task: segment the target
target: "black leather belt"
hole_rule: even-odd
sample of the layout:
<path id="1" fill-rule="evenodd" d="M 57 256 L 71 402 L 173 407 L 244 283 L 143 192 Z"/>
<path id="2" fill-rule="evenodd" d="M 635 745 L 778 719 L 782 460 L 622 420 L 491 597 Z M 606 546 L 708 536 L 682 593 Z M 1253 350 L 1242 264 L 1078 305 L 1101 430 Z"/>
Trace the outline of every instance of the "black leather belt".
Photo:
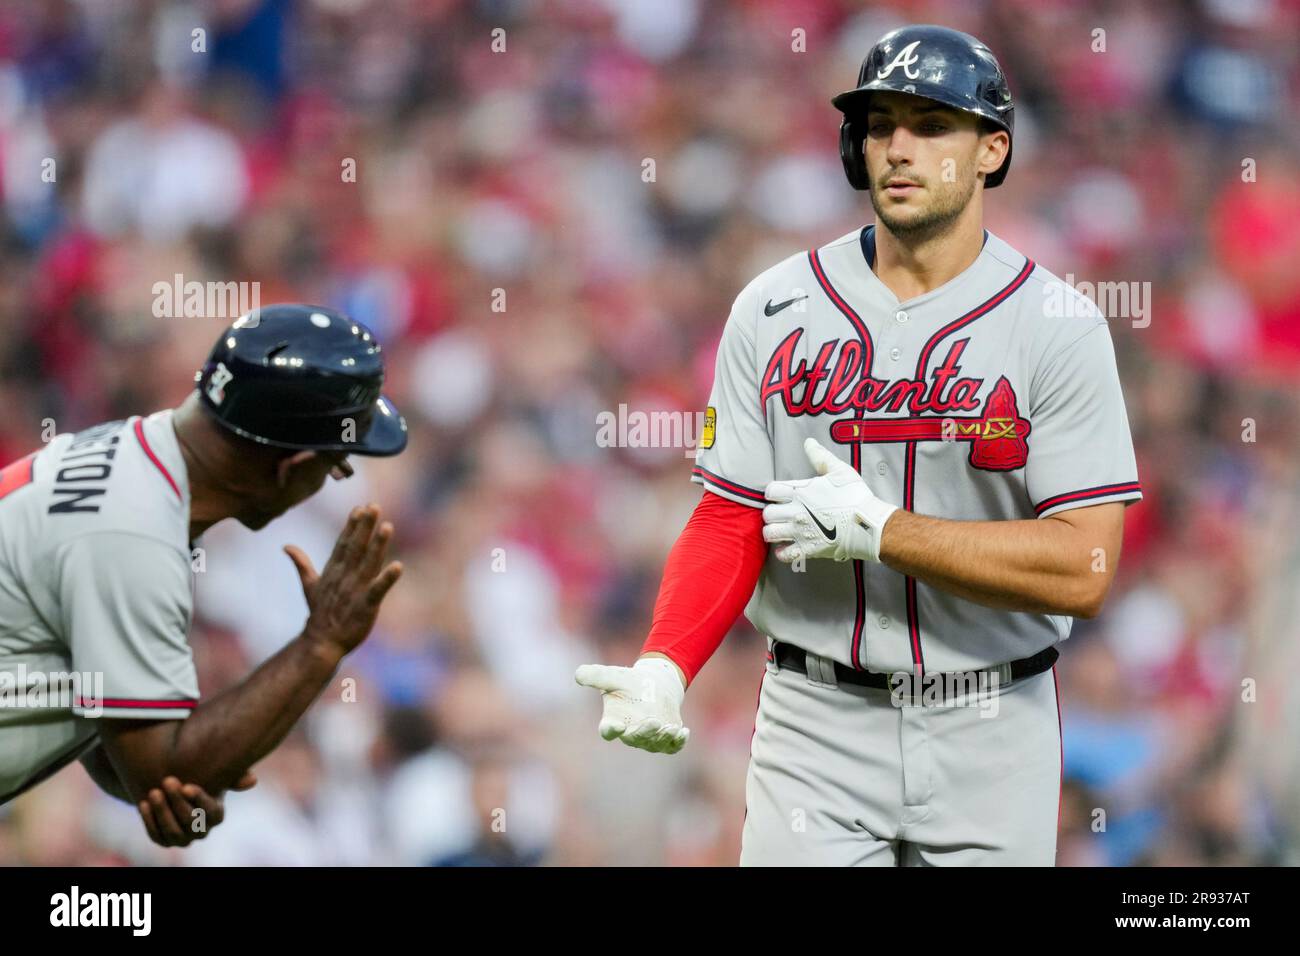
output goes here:
<path id="1" fill-rule="evenodd" d="M 834 672 L 837 683 L 886 690 L 897 689 L 897 683 L 890 683 L 896 675 L 855 669 L 834 661 Z M 1032 656 L 1010 662 L 1010 682 L 1026 679 L 1050 669 L 1059 657 L 1058 651 L 1052 646 Z M 806 652 L 791 643 L 775 642 L 773 649 L 773 658 L 779 669 L 788 669 L 807 675 Z M 998 670 L 997 666 L 979 670 Z"/>

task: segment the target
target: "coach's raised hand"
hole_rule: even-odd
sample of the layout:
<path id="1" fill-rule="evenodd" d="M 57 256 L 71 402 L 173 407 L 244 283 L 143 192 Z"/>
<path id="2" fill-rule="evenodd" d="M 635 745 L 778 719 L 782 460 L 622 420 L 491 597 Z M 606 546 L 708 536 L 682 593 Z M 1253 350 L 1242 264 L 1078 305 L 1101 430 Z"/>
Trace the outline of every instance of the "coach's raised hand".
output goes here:
<path id="1" fill-rule="evenodd" d="M 675 664 L 661 657 L 643 657 L 632 666 L 580 665 L 575 674 L 576 683 L 601 691 L 603 699 L 603 712 L 599 727 L 600 735 L 606 740 L 618 739 L 629 746 L 657 753 L 674 754 L 681 750 L 689 739 L 689 731 L 682 723 L 681 708 L 686 688 Z"/>
<path id="2" fill-rule="evenodd" d="M 311 614 L 301 634 L 261 664 L 249 677 L 205 700 L 184 721 L 103 720 L 101 737 L 105 752 L 132 802 L 141 803 L 158 781 L 171 776 L 213 794 L 238 786 L 249 768 L 276 747 L 333 676 L 344 656 L 364 640 L 374 623 L 383 598 L 402 574 L 400 562 L 385 563 L 393 527 L 382 521 L 379 508 L 373 505 L 353 510 L 323 571 L 318 575 L 303 551 L 290 545 L 286 550 L 298 569 Z"/>
<path id="3" fill-rule="evenodd" d="M 779 545 L 774 555 L 787 565 L 803 558 L 831 558 L 837 561 L 858 560 L 878 561 L 884 525 L 897 507 L 878 499 L 857 471 L 810 436 L 805 440 L 804 450 L 817 475 L 813 478 L 770 482 L 764 495 L 771 503 L 764 508 L 764 541 Z"/>
<path id="4" fill-rule="evenodd" d="M 394 528 L 390 522 L 382 521 L 379 506 L 370 505 L 352 511 L 322 572 L 318 575 L 306 554 L 296 546 L 288 545 L 285 550 L 297 568 L 310 612 L 303 635 L 345 655 L 358 646 L 370 632 L 383 599 L 402 574 L 402 565 L 396 561 L 384 564 Z"/>

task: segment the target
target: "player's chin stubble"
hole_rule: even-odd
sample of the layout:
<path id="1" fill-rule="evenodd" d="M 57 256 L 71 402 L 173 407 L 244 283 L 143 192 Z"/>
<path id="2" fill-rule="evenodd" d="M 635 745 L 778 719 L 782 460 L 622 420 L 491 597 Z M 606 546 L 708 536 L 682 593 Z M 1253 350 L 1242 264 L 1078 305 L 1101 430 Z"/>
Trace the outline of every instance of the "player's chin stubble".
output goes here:
<path id="1" fill-rule="evenodd" d="M 923 194 L 930 201 L 921 208 L 892 207 L 887 198 L 882 202 L 877 185 L 887 181 L 898 172 L 889 171 L 877 179 L 870 192 L 871 202 L 878 220 L 896 237 L 913 242 L 931 239 L 946 232 L 966 208 L 979 181 L 972 169 L 953 183 L 931 181 L 925 184 Z"/>

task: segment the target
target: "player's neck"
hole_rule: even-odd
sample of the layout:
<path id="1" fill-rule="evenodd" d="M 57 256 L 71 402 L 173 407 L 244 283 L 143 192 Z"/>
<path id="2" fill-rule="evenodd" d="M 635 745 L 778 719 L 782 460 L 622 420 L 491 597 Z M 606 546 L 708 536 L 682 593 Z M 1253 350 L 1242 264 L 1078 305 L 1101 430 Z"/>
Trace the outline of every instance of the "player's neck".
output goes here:
<path id="1" fill-rule="evenodd" d="M 895 236 L 878 219 L 875 234 L 875 258 L 873 270 L 884 285 L 903 303 L 940 287 L 970 267 L 980 255 L 984 239 L 981 208 L 973 201 L 952 224 L 951 228 L 941 233 L 913 238 Z"/>
<path id="2" fill-rule="evenodd" d="M 190 487 L 190 507 L 189 538 L 194 541 L 213 525 L 236 513 L 237 503 L 219 487 L 219 483 L 208 480 L 213 470 L 209 455 L 202 452 L 202 441 L 195 435 L 202 430 L 196 420 L 199 413 L 192 397 L 173 414 L 172 422 L 177 434 L 178 444 L 185 463 Z"/>
<path id="3" fill-rule="evenodd" d="M 213 493 L 208 483 L 203 480 L 204 466 L 200 459 L 194 455 L 194 451 L 182 438 L 180 445 L 187 467 L 187 473 L 190 479 L 190 509 L 189 536 L 191 541 L 197 540 L 208 528 L 233 514 L 223 496 Z"/>

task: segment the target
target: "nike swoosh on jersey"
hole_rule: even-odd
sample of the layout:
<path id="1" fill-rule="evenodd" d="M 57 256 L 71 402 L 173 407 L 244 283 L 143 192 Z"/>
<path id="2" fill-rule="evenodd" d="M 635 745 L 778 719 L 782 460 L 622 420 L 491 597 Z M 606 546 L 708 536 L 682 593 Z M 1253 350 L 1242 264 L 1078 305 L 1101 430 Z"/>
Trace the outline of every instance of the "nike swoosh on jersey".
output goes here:
<path id="1" fill-rule="evenodd" d="M 769 299 L 764 308 L 765 315 L 770 317 L 798 301 L 809 297 L 806 295 L 791 298 L 773 306 L 772 300 Z"/>

